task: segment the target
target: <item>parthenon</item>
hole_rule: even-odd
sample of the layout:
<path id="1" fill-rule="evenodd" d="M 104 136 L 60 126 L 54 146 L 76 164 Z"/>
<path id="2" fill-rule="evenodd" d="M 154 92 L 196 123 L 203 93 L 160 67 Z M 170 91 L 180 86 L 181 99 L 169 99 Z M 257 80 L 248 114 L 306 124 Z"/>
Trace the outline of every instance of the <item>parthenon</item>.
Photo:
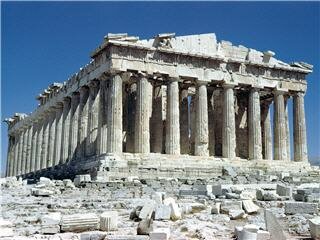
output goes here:
<path id="1" fill-rule="evenodd" d="M 307 88 L 306 75 L 312 72 L 312 65 L 302 62 L 295 62 L 288 64 L 274 58 L 275 53 L 269 50 L 262 52 L 226 41 L 218 42 L 214 33 L 185 36 L 176 36 L 172 33 L 159 34 L 150 40 L 141 40 L 137 37 L 124 34 L 108 34 L 101 45 L 91 54 L 92 60 L 64 83 L 53 83 L 38 96 L 39 104 L 36 110 L 29 115 L 17 113 L 12 117 L 5 120 L 8 124 L 8 154 L 6 176 L 26 176 L 32 174 L 73 174 L 81 172 L 110 175 L 121 177 L 129 173 L 140 174 L 180 174 L 178 169 L 184 169 L 184 175 L 212 173 L 211 169 L 224 164 L 248 163 L 263 164 L 267 167 L 308 165 L 304 99 Z M 293 146 L 290 146 L 290 135 L 288 105 L 289 99 L 293 99 Z M 274 112 L 272 116 L 270 109 L 272 103 Z M 292 149 L 294 159 L 290 158 Z"/>

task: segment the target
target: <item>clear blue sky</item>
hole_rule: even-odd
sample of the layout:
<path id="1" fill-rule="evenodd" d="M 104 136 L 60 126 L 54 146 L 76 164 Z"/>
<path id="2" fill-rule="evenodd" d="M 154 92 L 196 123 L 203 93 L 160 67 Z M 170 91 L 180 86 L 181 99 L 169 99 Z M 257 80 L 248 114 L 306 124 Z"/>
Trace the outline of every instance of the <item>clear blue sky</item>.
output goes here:
<path id="1" fill-rule="evenodd" d="M 305 101 L 306 107 L 309 151 L 309 157 L 320 157 L 320 84 L 319 67 L 320 51 L 319 47 L 320 11 L 319 2 L 270 2 L 266 3 L 252 2 L 210 2 L 203 3 L 189 2 L 141 2 L 137 3 L 113 2 L 35 2 L 31 3 L 19 2 L 2 2 L 2 17 L 1 21 L 2 39 L 1 83 L 2 119 L 12 115 L 16 112 L 23 112 L 28 113 L 34 110 L 37 103 L 34 97 L 53 82 L 63 82 L 89 60 L 89 53 L 100 44 L 106 33 L 128 32 L 141 38 L 152 38 L 156 33 L 174 32 L 178 35 L 183 35 L 212 32 L 216 33 L 218 40 L 226 40 L 252 48 L 260 50 L 271 50 L 275 52 L 277 58 L 286 62 L 297 61 L 304 61 L 314 65 L 314 71 L 308 78 L 308 89 Z M 1 131 L 2 149 L 1 157 L 4 164 L 6 158 L 7 144 L 7 133 L 6 124 L 2 123 Z"/>

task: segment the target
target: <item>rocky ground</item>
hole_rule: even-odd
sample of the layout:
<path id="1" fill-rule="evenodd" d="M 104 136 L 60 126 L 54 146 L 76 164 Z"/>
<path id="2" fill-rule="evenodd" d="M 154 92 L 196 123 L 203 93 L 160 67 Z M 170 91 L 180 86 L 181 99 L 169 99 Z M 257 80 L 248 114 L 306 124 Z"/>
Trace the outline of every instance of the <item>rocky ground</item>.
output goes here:
<path id="1" fill-rule="evenodd" d="M 320 235 L 320 216 L 319 212 L 320 192 L 320 176 L 318 171 L 310 172 L 303 175 L 293 175 L 286 173 L 282 173 L 275 175 L 266 174 L 261 171 L 248 175 L 239 175 L 231 168 L 225 169 L 222 176 L 208 180 L 166 179 L 149 180 L 130 177 L 121 181 L 109 182 L 99 182 L 91 181 L 90 176 L 82 175 L 73 180 L 51 180 L 43 177 L 38 181 L 26 180 L 11 178 L 1 179 L 1 201 L 2 219 L 0 219 L 0 239 L 86 239 L 90 240 L 109 239 L 158 239 L 240 239 L 244 240 L 255 239 L 265 240 L 270 239 L 278 240 L 285 239 L 310 239 Z"/>

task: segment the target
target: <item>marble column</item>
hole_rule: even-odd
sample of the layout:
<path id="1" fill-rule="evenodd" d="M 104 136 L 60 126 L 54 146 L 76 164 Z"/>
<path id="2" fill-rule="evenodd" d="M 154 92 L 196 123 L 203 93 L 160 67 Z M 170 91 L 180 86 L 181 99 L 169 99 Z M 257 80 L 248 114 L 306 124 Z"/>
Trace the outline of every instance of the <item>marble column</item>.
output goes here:
<path id="1" fill-rule="evenodd" d="M 41 169 L 42 167 L 42 158 L 44 149 L 43 148 L 43 136 L 45 125 L 45 121 L 43 118 L 39 118 L 38 124 L 37 139 L 37 140 L 36 159 L 35 170 L 37 171 Z"/>
<path id="2" fill-rule="evenodd" d="M 33 125 L 33 129 L 32 133 L 31 142 L 32 147 L 30 161 L 30 172 L 32 172 L 36 171 L 36 163 L 37 141 L 37 137 L 39 129 L 39 121 L 37 120 L 35 120 Z"/>
<path id="3" fill-rule="evenodd" d="M 48 141 L 48 151 L 47 162 L 47 166 L 45 167 L 52 167 L 54 163 L 54 158 L 55 142 L 55 138 L 56 130 L 55 132 L 56 124 L 56 108 L 52 108 L 49 114 L 49 127 L 48 136 L 49 134 Z"/>
<path id="4" fill-rule="evenodd" d="M 196 129 L 196 112 L 197 102 L 197 98 L 195 94 L 193 94 L 192 96 L 191 94 L 191 99 L 189 109 L 190 107 L 190 114 L 189 118 L 190 124 L 189 122 L 190 134 L 190 149 L 189 154 L 194 155 L 195 153 L 195 147 Z"/>
<path id="5" fill-rule="evenodd" d="M 165 109 L 165 92 L 166 90 L 163 85 L 159 85 L 154 87 L 153 92 L 152 112 L 150 128 L 151 128 L 150 143 L 151 152 L 158 153 L 164 153 L 164 131 Z"/>
<path id="6" fill-rule="evenodd" d="M 63 107 L 62 103 L 59 103 L 56 108 L 55 111 L 55 132 L 54 145 L 54 149 L 53 166 L 55 166 L 59 164 L 60 163 L 61 155 L 61 148 L 62 134 L 63 116 Z"/>
<path id="7" fill-rule="evenodd" d="M 11 176 L 10 174 L 10 170 L 12 166 L 12 149 L 13 145 L 12 140 L 12 136 L 9 135 L 8 138 L 8 146 L 7 157 L 6 168 L 6 172 L 5 176 L 7 177 Z"/>
<path id="8" fill-rule="evenodd" d="M 300 92 L 299 92 L 294 95 L 293 100 L 293 107 L 294 129 L 294 133 L 293 131 L 294 139 L 294 161 L 308 161 L 307 145 L 306 126 L 305 114 L 304 97 L 304 93 Z"/>
<path id="9" fill-rule="evenodd" d="M 99 84 L 100 90 L 99 108 L 98 125 L 98 143 L 97 145 L 99 154 L 105 154 L 107 151 L 107 129 L 108 131 L 107 124 L 107 116 L 108 96 L 107 85 L 106 80 L 100 80 L 100 86 Z"/>
<path id="10" fill-rule="evenodd" d="M 291 96 L 285 96 L 284 99 L 285 115 L 285 120 L 286 136 L 286 145 L 287 159 L 285 160 L 290 161 L 291 159 L 291 153 L 290 144 L 291 146 L 290 139 L 290 133 L 289 122 L 288 105 L 289 97 Z"/>
<path id="11" fill-rule="evenodd" d="M 171 78 L 168 83 L 167 90 L 167 105 L 166 128 L 166 154 L 180 155 L 180 142 L 179 109 L 179 83 L 177 78 Z"/>
<path id="12" fill-rule="evenodd" d="M 234 100 L 235 102 L 234 93 L 234 86 L 232 85 L 224 85 L 224 90 L 223 99 L 224 97 L 223 106 L 223 121 L 222 138 L 223 142 L 222 147 L 223 153 L 223 157 L 232 159 L 236 157 L 235 151 L 236 147 L 236 143 L 235 122 L 235 111 Z"/>
<path id="13" fill-rule="evenodd" d="M 77 152 L 79 151 L 78 147 L 78 136 L 79 116 L 79 109 L 80 95 L 78 92 L 74 92 L 71 98 L 71 105 L 70 124 L 70 136 L 69 134 L 70 139 L 69 152 L 69 161 L 76 159 L 78 154 Z"/>
<path id="14" fill-rule="evenodd" d="M 136 103 L 135 126 L 135 153 L 150 153 L 150 113 L 149 96 L 148 98 L 149 92 L 149 85 L 152 85 L 145 76 L 140 76 L 137 81 L 137 98 Z"/>
<path id="15" fill-rule="evenodd" d="M 26 154 L 26 158 L 25 173 L 27 173 L 31 172 L 31 164 L 32 152 L 32 148 L 36 147 L 32 145 L 32 139 L 34 127 L 32 122 L 31 126 L 29 126 L 27 134 L 27 145 Z"/>
<path id="16" fill-rule="evenodd" d="M 97 81 L 92 81 L 89 86 L 89 112 L 88 127 L 86 151 L 88 156 L 96 155 L 97 151 L 97 143 L 98 127 L 99 109 L 100 95 L 100 91 L 99 82 Z"/>
<path id="17" fill-rule="evenodd" d="M 108 128 L 107 145 L 107 153 L 122 153 L 122 140 L 123 142 L 122 130 L 122 77 L 118 74 L 112 76 L 109 80 L 108 97 L 108 105 L 107 124 Z"/>
<path id="18" fill-rule="evenodd" d="M 274 160 L 285 160 L 287 159 L 287 155 L 286 140 L 287 142 L 286 135 L 285 111 L 284 100 L 283 92 L 279 91 L 275 91 L 274 94 Z"/>
<path id="19" fill-rule="evenodd" d="M 71 105 L 71 98 L 67 97 L 63 99 L 63 104 L 62 123 L 62 128 L 61 145 L 60 150 L 61 148 L 60 159 L 60 163 L 63 164 L 67 162 L 68 162 L 69 157 L 70 141 L 70 125 Z"/>
<path id="20" fill-rule="evenodd" d="M 261 117 L 262 133 L 262 137 L 263 155 L 263 159 L 270 160 L 272 160 L 272 135 L 270 111 L 270 106 L 271 102 L 270 101 L 266 101 L 262 103 L 261 108 Z"/>
<path id="21" fill-rule="evenodd" d="M 29 129 L 28 127 L 24 127 L 23 140 L 22 156 L 21 167 L 21 174 L 25 174 L 26 172 L 27 156 L 28 139 L 28 135 Z"/>
<path id="22" fill-rule="evenodd" d="M 127 100 L 127 116 L 128 118 L 127 123 L 127 127 L 126 146 L 126 151 L 132 153 L 136 152 L 135 151 L 135 135 L 136 115 L 136 111 L 137 91 L 137 83 L 135 82 L 129 86 Z"/>
<path id="23" fill-rule="evenodd" d="M 196 126 L 195 147 L 195 155 L 198 156 L 209 156 L 209 148 L 208 144 L 209 140 L 208 127 L 208 112 L 207 87 L 205 82 L 198 82 L 198 84 L 196 87 L 196 95 L 197 99 L 196 106 Z"/>
<path id="24" fill-rule="evenodd" d="M 261 127 L 260 97 L 259 90 L 256 88 L 251 88 L 249 96 L 248 117 L 249 142 L 249 159 L 253 159 L 258 160 L 262 159 L 262 148 Z"/>
<path id="25" fill-rule="evenodd" d="M 86 145 L 88 129 L 89 106 L 89 88 L 85 86 L 80 89 L 80 97 L 79 116 L 79 137 L 78 135 L 79 141 L 79 157 L 83 159 L 86 155 Z"/>
<path id="26" fill-rule="evenodd" d="M 20 151 L 19 153 L 20 145 L 20 133 L 18 132 L 16 133 L 15 134 L 15 151 L 14 149 L 15 153 L 14 166 L 13 176 L 17 176 L 19 172 L 19 157 Z"/>
<path id="27" fill-rule="evenodd" d="M 180 141 L 180 146 L 181 154 L 189 154 L 190 149 L 189 132 L 189 116 L 188 92 L 188 88 L 186 89 L 181 89 L 180 94 Z"/>
<path id="28" fill-rule="evenodd" d="M 216 152 L 215 151 L 215 146 L 216 142 L 215 139 L 216 135 L 215 130 L 215 123 L 216 117 L 220 117 L 218 116 L 216 116 L 214 104 L 214 91 L 210 91 L 212 92 L 208 93 L 208 103 L 207 101 L 208 107 L 208 118 L 209 136 L 209 155 L 211 156 L 215 156 Z"/>

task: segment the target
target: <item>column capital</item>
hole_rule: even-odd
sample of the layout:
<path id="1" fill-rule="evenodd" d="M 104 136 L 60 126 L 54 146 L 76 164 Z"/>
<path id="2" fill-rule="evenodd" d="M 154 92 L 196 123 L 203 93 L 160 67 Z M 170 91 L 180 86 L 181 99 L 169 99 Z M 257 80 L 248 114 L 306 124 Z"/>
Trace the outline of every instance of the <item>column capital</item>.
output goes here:
<path id="1" fill-rule="evenodd" d="M 222 84 L 222 86 L 224 89 L 233 88 L 238 85 L 236 84 L 238 83 L 230 82 L 226 83 L 226 82 Z"/>
<path id="2" fill-rule="evenodd" d="M 88 84 L 88 87 L 91 88 L 97 88 L 99 85 L 99 80 L 93 79 L 95 80 L 91 80 Z"/>
<path id="3" fill-rule="evenodd" d="M 289 92 L 288 91 L 287 89 L 280 88 L 276 88 L 271 92 L 275 95 L 283 95 Z"/>
<path id="4" fill-rule="evenodd" d="M 197 79 L 196 81 L 196 85 L 199 86 L 204 85 L 208 85 L 209 82 L 204 80 L 201 80 Z"/>
<path id="5" fill-rule="evenodd" d="M 294 96 L 300 97 L 304 97 L 306 93 L 307 92 L 302 92 L 298 91 L 300 92 L 294 92 Z"/>
<path id="6" fill-rule="evenodd" d="M 170 77 L 167 78 L 168 82 L 179 82 L 180 78 L 178 76 L 172 77 L 168 76 Z"/>

